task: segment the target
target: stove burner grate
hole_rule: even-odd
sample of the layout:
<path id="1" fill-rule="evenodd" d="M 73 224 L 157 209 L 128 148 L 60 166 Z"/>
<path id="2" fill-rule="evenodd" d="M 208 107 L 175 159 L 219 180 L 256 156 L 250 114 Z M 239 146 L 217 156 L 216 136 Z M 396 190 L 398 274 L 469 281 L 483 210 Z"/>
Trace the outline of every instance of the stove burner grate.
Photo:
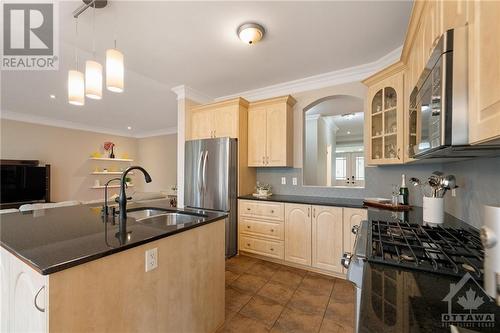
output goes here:
<path id="1" fill-rule="evenodd" d="M 368 261 L 427 271 L 461 277 L 467 272 L 471 273 L 477 279 L 482 279 L 483 271 L 484 250 L 481 243 L 479 235 L 472 230 L 438 226 L 434 227 L 401 222 L 372 221 L 369 233 L 369 244 L 371 244 L 371 253 L 368 257 Z"/>

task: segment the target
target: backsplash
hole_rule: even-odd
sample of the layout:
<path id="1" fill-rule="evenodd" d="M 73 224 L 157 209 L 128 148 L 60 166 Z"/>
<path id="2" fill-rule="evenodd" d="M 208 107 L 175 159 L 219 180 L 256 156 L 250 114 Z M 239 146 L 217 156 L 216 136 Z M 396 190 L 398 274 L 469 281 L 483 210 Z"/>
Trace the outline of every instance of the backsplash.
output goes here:
<path id="1" fill-rule="evenodd" d="M 414 177 L 425 179 L 434 171 L 438 170 L 450 174 L 454 174 L 457 178 L 457 182 L 460 187 L 456 192 L 457 196 L 453 198 L 449 192 L 445 200 L 445 208 L 447 212 L 477 227 L 482 226 L 481 204 L 500 204 L 500 157 L 470 160 L 443 164 L 398 165 L 377 167 L 367 167 L 365 171 L 366 181 L 365 188 L 351 189 L 302 186 L 302 174 L 301 169 L 289 168 L 257 168 L 257 178 L 259 182 L 272 185 L 272 192 L 276 194 L 337 197 L 350 198 L 383 197 L 390 198 L 392 190 L 392 184 L 401 184 L 401 173 L 407 174 L 407 179 Z M 422 207 L 422 195 L 409 184 L 410 193 L 410 204 Z M 297 177 L 298 186 L 292 185 L 292 177 Z M 287 185 L 281 185 L 281 177 L 286 177 Z"/>

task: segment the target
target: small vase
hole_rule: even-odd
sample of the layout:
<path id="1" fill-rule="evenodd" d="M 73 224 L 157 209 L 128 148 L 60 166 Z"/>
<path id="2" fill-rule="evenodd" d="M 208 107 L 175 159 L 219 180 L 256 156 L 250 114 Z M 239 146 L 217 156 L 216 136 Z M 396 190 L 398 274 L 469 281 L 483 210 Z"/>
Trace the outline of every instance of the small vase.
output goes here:
<path id="1" fill-rule="evenodd" d="M 115 159 L 113 158 L 115 158 L 114 151 L 114 147 L 111 147 L 111 152 L 109 158 Z"/>

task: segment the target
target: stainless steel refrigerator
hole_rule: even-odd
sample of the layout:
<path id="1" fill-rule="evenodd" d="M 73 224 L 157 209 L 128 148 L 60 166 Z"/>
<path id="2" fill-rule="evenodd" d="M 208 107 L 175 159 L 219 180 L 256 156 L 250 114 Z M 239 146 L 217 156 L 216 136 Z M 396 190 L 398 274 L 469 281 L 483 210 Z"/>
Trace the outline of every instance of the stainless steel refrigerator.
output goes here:
<path id="1" fill-rule="evenodd" d="M 229 217 L 226 221 L 226 257 L 230 257 L 236 255 L 237 251 L 237 143 L 236 139 L 224 138 L 217 138 L 215 139 L 208 139 L 188 141 L 185 144 L 185 179 L 184 204 L 186 207 L 199 209 L 220 211 L 229 213 Z"/>

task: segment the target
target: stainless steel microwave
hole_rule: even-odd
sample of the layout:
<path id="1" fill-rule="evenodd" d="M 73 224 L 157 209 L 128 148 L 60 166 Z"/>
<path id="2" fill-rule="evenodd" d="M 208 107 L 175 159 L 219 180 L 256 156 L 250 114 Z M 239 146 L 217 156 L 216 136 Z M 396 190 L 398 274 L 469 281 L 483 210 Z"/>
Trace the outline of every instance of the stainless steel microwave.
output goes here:
<path id="1" fill-rule="evenodd" d="M 409 156 L 414 158 L 441 157 L 454 146 L 468 146 L 468 127 L 467 78 L 467 27 L 449 30 L 441 36 L 430 57 L 410 96 L 409 105 Z"/>

